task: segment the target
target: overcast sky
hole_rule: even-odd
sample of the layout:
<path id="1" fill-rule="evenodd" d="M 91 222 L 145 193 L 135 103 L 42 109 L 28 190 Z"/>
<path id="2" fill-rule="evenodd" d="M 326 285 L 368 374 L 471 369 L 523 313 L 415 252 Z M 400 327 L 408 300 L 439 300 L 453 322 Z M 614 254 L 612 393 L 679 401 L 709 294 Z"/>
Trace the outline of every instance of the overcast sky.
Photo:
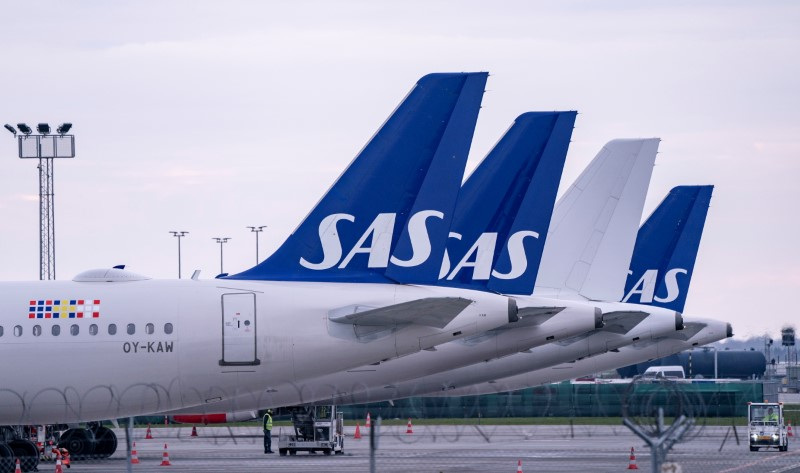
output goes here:
<path id="1" fill-rule="evenodd" d="M 663 139 L 645 209 L 645 218 L 673 185 L 712 184 L 716 186 L 685 314 L 732 321 L 737 335 L 759 335 L 797 320 L 800 273 L 798 206 L 800 195 L 800 2 L 596 1 L 334 1 L 168 1 L 109 2 L 99 1 L 2 2 L 0 40 L 5 54 L 0 69 L 2 123 L 73 122 L 78 157 L 55 162 L 57 277 L 65 280 L 86 269 L 126 263 L 131 270 L 157 278 L 177 278 L 177 243 L 168 230 L 190 231 L 183 241 L 184 277 L 197 268 L 208 278 L 219 273 L 219 248 L 211 237 L 232 237 L 225 247 L 225 272 L 239 272 L 255 263 L 255 238 L 245 226 L 268 225 L 261 238 L 261 258 L 270 254 L 301 220 L 421 75 L 438 71 L 490 71 L 490 77 L 470 156 L 471 170 L 519 113 L 535 110 L 579 110 L 562 184 L 571 183 L 606 141 L 615 138 L 656 136 Z M 0 142 L 0 222 L 0 280 L 38 279 L 38 176 L 35 162 L 19 160 L 10 132 Z"/>

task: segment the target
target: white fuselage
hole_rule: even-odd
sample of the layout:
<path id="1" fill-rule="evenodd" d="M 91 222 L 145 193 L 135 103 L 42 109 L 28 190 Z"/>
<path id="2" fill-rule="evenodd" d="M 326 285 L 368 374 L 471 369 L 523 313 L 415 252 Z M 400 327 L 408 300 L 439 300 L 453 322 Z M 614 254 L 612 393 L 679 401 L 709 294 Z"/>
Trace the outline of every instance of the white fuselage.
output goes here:
<path id="1" fill-rule="evenodd" d="M 459 388 L 577 360 L 622 347 L 639 341 L 650 340 L 676 332 L 676 312 L 655 307 L 632 304 L 625 304 L 593 302 L 607 312 L 617 308 L 647 311 L 650 315 L 628 332 L 624 334 L 620 334 L 597 330 L 565 340 L 531 348 L 523 352 L 481 362 L 429 376 L 423 376 L 379 388 L 370 386 L 360 392 L 348 395 L 345 399 L 347 403 L 365 403 L 423 395 L 440 392 L 444 395 Z"/>
<path id="2" fill-rule="evenodd" d="M 620 348 L 618 352 L 609 352 L 586 358 L 570 363 L 564 363 L 508 377 L 468 386 L 445 392 L 432 393 L 431 396 L 457 396 L 491 394 L 516 390 L 544 384 L 558 382 L 622 367 L 675 354 L 688 349 L 718 341 L 730 336 L 730 324 L 713 320 L 701 320 L 707 325 L 688 340 L 672 337 L 653 339 Z"/>
<path id="3" fill-rule="evenodd" d="M 3 384 L 0 388 L 0 424 L 75 422 L 142 415 L 204 405 L 286 384 L 298 384 L 312 378 L 419 351 L 459 338 L 475 335 L 509 323 L 508 297 L 466 290 L 384 284 L 351 284 L 222 280 L 139 280 L 127 282 L 44 281 L 0 284 L 0 354 Z M 380 308 L 408 301 L 439 297 L 460 297 L 474 301 L 443 328 L 413 324 L 395 326 L 370 342 L 347 336 L 353 329 L 330 321 L 330 311 L 355 305 Z"/>
<path id="4" fill-rule="evenodd" d="M 474 336 L 439 345 L 433 350 L 426 350 L 380 363 L 365 365 L 288 385 L 272 387 L 259 393 L 240 396 L 227 402 L 204 406 L 203 412 L 235 411 L 283 406 L 294 403 L 299 396 L 304 403 L 321 402 L 330 402 L 341 404 L 355 402 L 367 392 L 388 392 L 398 383 L 428 376 L 433 377 L 440 373 L 540 346 L 597 329 L 600 317 L 600 310 L 588 303 L 556 300 L 527 296 L 515 296 L 520 312 L 525 313 L 527 309 L 536 308 L 542 313 L 550 309 L 557 313 L 544 315 L 542 319 L 532 315 L 517 322 Z"/>

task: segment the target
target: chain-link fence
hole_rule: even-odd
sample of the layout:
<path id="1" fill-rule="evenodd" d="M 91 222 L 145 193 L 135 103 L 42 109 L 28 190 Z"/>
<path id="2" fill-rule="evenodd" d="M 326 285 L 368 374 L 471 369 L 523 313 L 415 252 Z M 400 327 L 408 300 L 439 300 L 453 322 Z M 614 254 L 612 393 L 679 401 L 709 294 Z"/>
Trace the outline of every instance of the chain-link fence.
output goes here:
<path id="1" fill-rule="evenodd" d="M 795 449 L 792 436 L 789 452 L 767 451 L 751 452 L 748 447 L 746 416 L 747 402 L 764 400 L 760 383 L 658 383 L 646 384 L 560 383 L 498 395 L 451 398 L 414 398 L 387 403 L 342 407 L 344 440 L 341 452 L 312 451 L 280 451 L 281 442 L 298 432 L 289 410 L 276 408 L 271 435 L 275 454 L 265 454 L 261 412 L 239 413 L 238 418 L 255 417 L 250 421 L 216 424 L 218 420 L 230 420 L 230 414 L 182 419 L 196 423 L 176 424 L 173 417 L 157 416 L 136 418 L 128 429 L 128 419 L 92 424 L 6 427 L 1 430 L 6 448 L 0 452 L 0 473 L 13 473 L 19 458 L 21 471 L 57 471 L 59 460 L 64 473 L 69 462 L 70 471 L 162 471 L 162 465 L 169 465 L 173 471 L 369 471 L 371 457 L 378 472 L 500 471 L 560 471 L 591 468 L 595 471 L 620 471 L 635 462 L 640 470 L 649 470 L 650 450 L 621 421 L 626 416 L 655 433 L 657 410 L 661 407 L 667 427 L 679 415 L 691 416 L 694 424 L 666 456 L 667 464 L 675 463 L 684 471 L 800 471 L 800 449 Z M 382 417 L 377 446 L 373 449 L 372 432 L 366 425 L 368 415 L 372 424 Z M 800 408 L 788 406 L 783 415 L 794 426 L 800 418 Z"/>

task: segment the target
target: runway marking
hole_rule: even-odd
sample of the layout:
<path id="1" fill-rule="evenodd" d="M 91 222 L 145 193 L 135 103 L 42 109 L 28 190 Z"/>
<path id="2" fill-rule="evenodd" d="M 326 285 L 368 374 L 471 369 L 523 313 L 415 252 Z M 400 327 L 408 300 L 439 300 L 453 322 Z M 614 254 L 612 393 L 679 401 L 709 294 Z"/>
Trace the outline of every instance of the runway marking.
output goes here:
<path id="1" fill-rule="evenodd" d="M 720 471 L 719 473 L 729 473 L 746 469 L 756 465 L 762 464 L 766 462 L 773 461 L 776 457 L 780 458 L 800 453 L 800 452 L 790 452 L 786 453 L 783 453 L 773 456 L 766 457 L 762 459 L 736 467 Z M 789 471 L 784 469 L 782 471 Z"/>

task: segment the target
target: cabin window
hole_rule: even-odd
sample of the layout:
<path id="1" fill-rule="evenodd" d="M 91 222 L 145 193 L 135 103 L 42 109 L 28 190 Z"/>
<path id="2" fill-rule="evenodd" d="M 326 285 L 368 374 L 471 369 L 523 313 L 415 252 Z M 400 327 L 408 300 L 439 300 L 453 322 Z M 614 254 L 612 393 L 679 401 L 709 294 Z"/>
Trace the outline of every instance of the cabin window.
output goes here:
<path id="1" fill-rule="evenodd" d="M 165 335 L 166 334 L 172 334 L 173 330 L 173 325 L 170 323 L 165 323 L 164 328 Z"/>
<path id="2" fill-rule="evenodd" d="M 89 327 L 89 334 L 93 336 L 98 334 L 99 329 L 97 324 L 91 324 Z"/>
<path id="3" fill-rule="evenodd" d="M 23 330 L 21 326 L 20 325 L 16 325 L 14 328 L 14 335 L 15 337 L 19 337 L 22 336 Z"/>
<path id="4" fill-rule="evenodd" d="M 42 329 L 41 325 L 34 325 L 33 328 L 32 332 L 34 336 L 38 337 L 39 336 L 42 334 Z"/>
<path id="5" fill-rule="evenodd" d="M 0 326 L 0 337 L 4 336 L 3 335 L 3 328 L 4 327 Z"/>
<path id="6" fill-rule="evenodd" d="M 110 324 L 109 323 L 108 330 L 109 335 L 115 335 L 117 331 L 117 329 L 116 324 L 112 324 L 114 323 Z"/>
<path id="7" fill-rule="evenodd" d="M 150 335 L 154 333 L 154 324 L 150 323 L 147 323 L 145 327 L 146 334 Z"/>
<path id="8" fill-rule="evenodd" d="M 71 335 L 76 336 L 79 334 L 79 326 L 76 324 L 74 324 L 70 326 L 70 333 Z"/>
<path id="9" fill-rule="evenodd" d="M 131 335 L 135 334 L 135 324 L 131 323 L 129 324 L 127 324 L 127 334 Z"/>
<path id="10" fill-rule="evenodd" d="M 59 336 L 60 334 L 60 325 L 53 325 L 51 328 L 51 334 L 54 336 Z"/>

